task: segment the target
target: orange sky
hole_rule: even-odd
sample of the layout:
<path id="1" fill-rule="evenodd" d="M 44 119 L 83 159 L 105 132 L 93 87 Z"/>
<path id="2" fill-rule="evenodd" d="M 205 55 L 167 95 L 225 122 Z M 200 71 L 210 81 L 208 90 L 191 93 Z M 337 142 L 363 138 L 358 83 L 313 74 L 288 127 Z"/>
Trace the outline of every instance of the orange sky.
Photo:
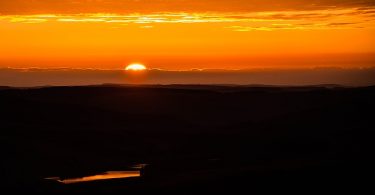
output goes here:
<path id="1" fill-rule="evenodd" d="M 300 1 L 286 0 L 282 1 L 262 0 L 204 0 L 200 1 L 188 0 L 157 0 L 153 1 L 109 0 L 64 0 L 60 1 L 46 0 L 16 0 L 14 1 L 0 1 L 0 67 L 26 68 L 31 67 L 49 68 L 54 67 L 89 68 L 120 69 L 132 62 L 145 63 L 148 67 L 175 70 L 196 68 L 233 69 L 243 69 L 264 67 L 285 68 L 327 66 L 352 67 L 369 67 L 375 65 L 375 6 L 373 1 L 322 0 L 318 1 Z"/>

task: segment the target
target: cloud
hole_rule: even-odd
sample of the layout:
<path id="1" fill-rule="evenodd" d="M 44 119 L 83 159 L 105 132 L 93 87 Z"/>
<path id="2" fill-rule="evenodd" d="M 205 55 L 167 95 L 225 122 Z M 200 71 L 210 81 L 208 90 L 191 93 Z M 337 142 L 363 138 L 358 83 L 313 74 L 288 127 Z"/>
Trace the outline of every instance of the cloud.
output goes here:
<path id="1" fill-rule="evenodd" d="M 73 23 L 92 23 L 115 24 L 127 25 L 130 24 L 139 24 L 144 26 L 153 27 L 158 24 L 163 23 L 182 23 L 186 24 L 203 23 L 220 23 L 227 24 L 227 29 L 231 29 L 238 32 L 257 31 L 290 30 L 294 29 L 303 30 L 325 29 L 334 28 L 359 28 L 359 24 L 365 27 L 375 27 L 374 22 L 375 16 L 373 13 L 375 9 L 370 9 L 362 10 L 355 8 L 348 8 L 346 9 L 312 10 L 306 11 L 278 11 L 260 12 L 238 13 L 209 12 L 205 13 L 196 13 L 170 12 L 143 14 L 139 13 L 121 14 L 65 14 L 55 15 L 51 14 L 47 15 L 8 15 L 0 16 L 0 21 L 4 21 L 14 23 L 37 23 L 50 22 Z"/>
<path id="2" fill-rule="evenodd" d="M 70 14 L 93 13 L 115 13 L 120 14 L 138 12 L 211 12 L 241 12 L 274 11 L 297 10 L 318 10 L 327 9 L 360 8 L 364 10 L 375 6 L 375 1 L 371 0 L 290 0 L 198 0 L 137 0 L 31 0 L 6 0 L 0 2 L 0 14 L 7 15 L 38 14 Z"/>

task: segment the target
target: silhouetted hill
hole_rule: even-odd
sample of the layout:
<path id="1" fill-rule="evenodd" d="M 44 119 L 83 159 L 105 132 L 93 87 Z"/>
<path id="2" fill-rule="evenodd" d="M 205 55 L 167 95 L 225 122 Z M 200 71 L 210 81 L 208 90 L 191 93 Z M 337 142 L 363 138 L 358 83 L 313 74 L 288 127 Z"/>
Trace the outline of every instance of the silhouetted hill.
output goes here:
<path id="1" fill-rule="evenodd" d="M 9 89 L 12 87 L 3 86 L 0 86 L 0 90 Z"/>
<path id="2" fill-rule="evenodd" d="M 375 107 L 375 87 L 349 88 L 337 86 L 318 86 L 296 87 L 177 85 L 165 86 L 128 86 L 104 85 L 103 86 L 55 87 L 22 89 L 12 88 L 0 90 L 0 150 L 2 158 L 0 166 L 2 190 L 14 192 L 65 193 L 70 194 L 86 192 L 119 193 L 131 192 L 135 193 L 168 192 L 176 194 L 244 190 L 249 193 L 272 186 L 278 186 L 282 189 L 310 188 L 319 189 L 326 187 L 344 189 L 356 186 L 357 181 L 364 187 L 367 183 L 368 170 L 372 167 L 373 139 L 372 133 L 374 126 L 372 113 Z M 115 180 L 73 185 L 64 185 L 42 179 L 54 176 L 69 177 L 82 176 L 109 170 L 124 170 L 137 163 L 146 163 L 145 176 L 134 180 Z"/>

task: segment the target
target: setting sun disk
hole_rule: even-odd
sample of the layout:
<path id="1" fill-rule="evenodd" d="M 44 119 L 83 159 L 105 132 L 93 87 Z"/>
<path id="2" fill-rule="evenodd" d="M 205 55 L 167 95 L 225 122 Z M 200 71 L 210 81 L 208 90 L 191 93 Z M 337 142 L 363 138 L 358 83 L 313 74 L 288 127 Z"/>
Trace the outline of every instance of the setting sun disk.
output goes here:
<path id="1" fill-rule="evenodd" d="M 147 69 L 145 65 L 136 63 L 137 64 L 132 64 L 128 65 L 125 69 L 127 71 L 142 71 Z"/>

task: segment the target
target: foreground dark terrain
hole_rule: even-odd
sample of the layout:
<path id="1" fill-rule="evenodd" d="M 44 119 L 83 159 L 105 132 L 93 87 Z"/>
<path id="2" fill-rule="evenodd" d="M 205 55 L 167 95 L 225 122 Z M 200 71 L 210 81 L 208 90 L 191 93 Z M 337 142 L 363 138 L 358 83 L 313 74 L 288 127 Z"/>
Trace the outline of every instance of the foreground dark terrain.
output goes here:
<path id="1" fill-rule="evenodd" d="M 244 194 L 259 191 L 297 190 L 302 193 L 326 189 L 335 191 L 360 190 L 372 186 L 371 173 L 374 143 L 372 133 L 374 129 L 375 87 L 347 88 L 335 86 L 285 87 L 237 86 L 107 86 L 29 88 L 31 89 L 0 88 L 0 154 L 1 192 L 32 192 L 52 194 L 100 193 L 104 194 L 139 193 L 152 194 L 161 193 L 190 194 L 243 191 Z M 43 178 L 51 177 L 69 178 L 86 176 L 108 171 L 117 171 L 128 170 L 135 164 L 147 164 L 142 171 L 142 176 L 137 178 L 117 179 L 71 184 L 65 184 Z"/>

